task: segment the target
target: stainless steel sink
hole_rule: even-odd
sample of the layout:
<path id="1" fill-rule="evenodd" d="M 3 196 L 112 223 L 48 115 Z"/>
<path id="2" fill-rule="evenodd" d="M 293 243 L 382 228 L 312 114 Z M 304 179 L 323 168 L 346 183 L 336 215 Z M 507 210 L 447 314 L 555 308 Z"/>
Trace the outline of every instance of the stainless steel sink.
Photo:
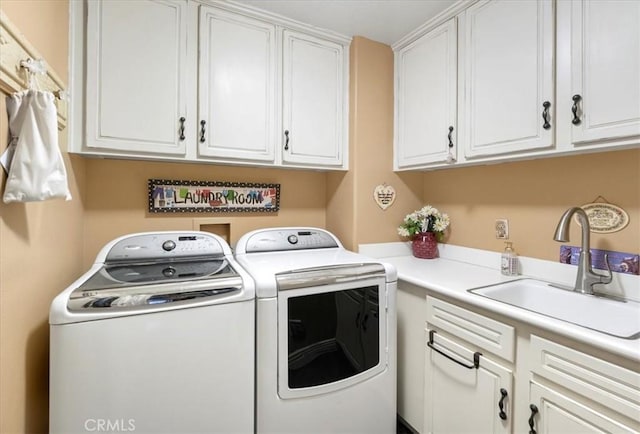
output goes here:
<path id="1" fill-rule="evenodd" d="M 635 339 L 640 338 L 640 303 L 627 300 L 620 300 L 592 295 L 587 295 L 554 286 L 547 282 L 539 280 L 525 278 L 478 288 L 470 289 L 468 292 L 520 308 L 624 339 Z"/>

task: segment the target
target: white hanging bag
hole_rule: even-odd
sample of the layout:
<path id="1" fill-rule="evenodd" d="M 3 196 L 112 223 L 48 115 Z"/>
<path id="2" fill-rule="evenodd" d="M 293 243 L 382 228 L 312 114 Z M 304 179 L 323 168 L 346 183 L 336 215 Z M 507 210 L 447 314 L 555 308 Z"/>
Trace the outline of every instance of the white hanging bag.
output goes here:
<path id="1" fill-rule="evenodd" d="M 6 104 L 9 117 L 9 128 L 12 142 L 15 146 L 13 157 L 8 163 L 8 175 L 3 198 L 4 203 L 38 201 L 55 198 L 71 199 L 67 181 L 67 176 L 61 152 L 58 145 L 57 112 L 54 102 L 54 96 L 51 92 L 36 90 L 31 85 L 29 90 L 17 92 L 7 97 Z"/>

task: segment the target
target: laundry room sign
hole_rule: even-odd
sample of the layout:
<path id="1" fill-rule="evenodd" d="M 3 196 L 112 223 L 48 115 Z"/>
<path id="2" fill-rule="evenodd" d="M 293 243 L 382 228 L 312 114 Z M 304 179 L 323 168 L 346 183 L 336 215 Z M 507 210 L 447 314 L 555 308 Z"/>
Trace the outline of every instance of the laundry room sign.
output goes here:
<path id="1" fill-rule="evenodd" d="M 148 198 L 149 212 L 153 213 L 200 212 L 275 212 L 279 211 L 280 184 L 241 183 L 231 182 L 170 180 L 157 179 L 148 179 Z"/>

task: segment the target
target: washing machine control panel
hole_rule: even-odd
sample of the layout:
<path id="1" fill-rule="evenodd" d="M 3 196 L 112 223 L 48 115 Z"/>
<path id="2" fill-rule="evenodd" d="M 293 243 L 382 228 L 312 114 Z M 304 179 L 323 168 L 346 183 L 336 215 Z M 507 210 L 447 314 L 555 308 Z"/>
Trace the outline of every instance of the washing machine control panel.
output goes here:
<path id="1" fill-rule="evenodd" d="M 151 233 L 134 235 L 117 241 L 110 249 L 106 258 L 106 262 L 128 260 L 186 257 L 195 256 L 223 255 L 223 247 L 217 239 L 204 233 L 183 232 L 173 233 Z"/>
<path id="2" fill-rule="evenodd" d="M 270 252 L 279 251 L 304 250 L 312 249 L 333 248 L 339 247 L 339 245 L 332 235 L 326 232 L 312 229 L 306 229 L 285 229 L 263 230 L 252 235 L 246 242 L 246 253 Z"/>

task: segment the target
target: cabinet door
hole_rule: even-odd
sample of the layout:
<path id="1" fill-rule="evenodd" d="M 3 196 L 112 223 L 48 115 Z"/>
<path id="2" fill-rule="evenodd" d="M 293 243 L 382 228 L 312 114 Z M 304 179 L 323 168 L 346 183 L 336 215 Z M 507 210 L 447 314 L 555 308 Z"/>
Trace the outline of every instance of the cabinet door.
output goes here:
<path id="1" fill-rule="evenodd" d="M 181 118 L 185 119 L 186 126 L 193 125 L 192 114 L 187 111 L 187 31 L 186 27 L 187 11 L 187 0 L 168 0 L 146 1 L 87 1 L 87 28 L 86 57 L 87 61 L 86 82 L 86 147 L 124 151 L 167 154 L 184 154 L 188 137 L 181 134 Z"/>
<path id="2" fill-rule="evenodd" d="M 452 19 L 396 52 L 396 132 L 395 149 L 396 169 L 415 167 L 432 163 L 446 162 L 450 152 L 454 157 L 457 130 L 456 119 L 457 46 L 456 25 L 455 19 Z"/>
<path id="3" fill-rule="evenodd" d="M 533 427 L 538 434 L 571 434 L 604 433 L 637 433 L 636 428 L 626 425 L 623 421 L 608 417 L 600 413 L 586 403 L 582 403 L 572 399 L 558 391 L 553 390 L 531 382 L 530 387 L 530 401 L 535 407 L 537 411 L 534 415 L 529 409 L 529 424 L 533 423 Z M 530 429 L 530 426 L 521 426 L 520 430 Z"/>
<path id="4" fill-rule="evenodd" d="M 198 131 L 199 155 L 203 156 L 262 161 L 274 161 L 275 125 L 276 50 L 274 25 L 238 14 L 228 13 L 208 6 L 200 6 L 199 23 L 199 108 Z"/>
<path id="5" fill-rule="evenodd" d="M 481 356 L 478 368 L 467 368 L 451 360 L 427 346 L 425 356 L 425 431 L 432 434 L 445 433 L 511 433 L 512 408 L 512 371 Z M 434 346 L 457 360 L 468 363 L 473 359 L 473 351 L 438 334 L 434 337 Z M 502 397 L 501 389 L 507 392 L 502 404 L 506 415 L 506 420 L 499 416 L 499 404 Z"/>
<path id="6" fill-rule="evenodd" d="M 347 142 L 346 138 L 347 90 L 346 62 L 344 49 L 342 45 L 284 29 L 283 36 L 283 116 L 281 136 L 282 162 L 304 165 L 335 167 L 343 165 Z"/>
<path id="7" fill-rule="evenodd" d="M 461 19 L 464 36 L 461 56 L 464 78 L 463 111 L 461 124 L 466 157 L 470 158 L 544 149 L 553 146 L 554 124 L 554 93 L 553 56 L 554 28 L 552 3 L 548 0 L 524 0 L 518 1 L 495 0 L 478 2 L 466 10 Z M 543 120 L 544 112 L 548 123 Z"/>
<path id="8" fill-rule="evenodd" d="M 572 95 L 578 95 L 582 98 L 576 105 L 578 121 L 573 122 L 572 141 L 576 143 L 622 138 L 640 137 L 640 1 L 589 0 L 591 1 L 572 1 L 571 37 L 572 43 Z M 567 106 L 573 102 L 567 100 Z"/>

